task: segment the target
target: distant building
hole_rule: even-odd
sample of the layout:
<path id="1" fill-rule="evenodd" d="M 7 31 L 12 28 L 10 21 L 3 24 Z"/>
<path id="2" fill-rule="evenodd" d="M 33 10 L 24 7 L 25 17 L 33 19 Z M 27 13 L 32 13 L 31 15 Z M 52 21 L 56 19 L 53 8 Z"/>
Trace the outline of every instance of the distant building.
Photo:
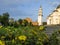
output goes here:
<path id="1" fill-rule="evenodd" d="M 42 7 L 40 7 L 38 15 L 38 24 L 39 26 L 42 25 L 42 15 L 43 17 L 42 12 Z"/>
<path id="2" fill-rule="evenodd" d="M 38 24 L 38 22 L 32 22 L 32 25 L 37 26 Z"/>
<path id="3" fill-rule="evenodd" d="M 31 21 L 33 20 L 30 18 L 26 18 L 24 19 L 28 21 L 28 23 L 30 23 L 35 26 L 39 25 L 38 24 L 38 22 Z"/>
<path id="4" fill-rule="evenodd" d="M 47 25 L 51 25 L 60 24 L 60 5 L 47 17 Z"/>
<path id="5" fill-rule="evenodd" d="M 24 19 L 28 21 L 28 23 L 32 22 L 32 19 L 28 18 Z"/>

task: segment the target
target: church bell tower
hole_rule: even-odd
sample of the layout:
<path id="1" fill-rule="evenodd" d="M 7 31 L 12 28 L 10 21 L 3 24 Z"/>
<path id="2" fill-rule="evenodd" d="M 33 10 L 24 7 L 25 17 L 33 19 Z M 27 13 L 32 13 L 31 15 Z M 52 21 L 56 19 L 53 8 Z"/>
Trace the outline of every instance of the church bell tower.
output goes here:
<path id="1" fill-rule="evenodd" d="M 39 26 L 42 25 L 42 15 L 43 17 L 42 12 L 42 7 L 40 6 L 38 14 L 38 24 Z"/>

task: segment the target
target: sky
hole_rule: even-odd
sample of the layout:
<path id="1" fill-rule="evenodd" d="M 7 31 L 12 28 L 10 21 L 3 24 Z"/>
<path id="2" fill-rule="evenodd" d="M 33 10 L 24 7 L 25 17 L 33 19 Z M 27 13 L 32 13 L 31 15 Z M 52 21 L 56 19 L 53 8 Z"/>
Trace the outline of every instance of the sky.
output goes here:
<path id="1" fill-rule="evenodd" d="M 60 4 L 60 0 L 0 0 L 0 15 L 1 15 L 6 12 L 8 12 L 10 14 L 10 18 L 14 18 L 15 20 L 22 19 L 29 17 L 30 18 L 34 21 L 37 21 L 38 16 L 38 12 L 41 5 L 42 6 L 43 12 L 43 21 L 46 21 L 47 17 L 50 13 L 52 13 L 53 10 Z"/>

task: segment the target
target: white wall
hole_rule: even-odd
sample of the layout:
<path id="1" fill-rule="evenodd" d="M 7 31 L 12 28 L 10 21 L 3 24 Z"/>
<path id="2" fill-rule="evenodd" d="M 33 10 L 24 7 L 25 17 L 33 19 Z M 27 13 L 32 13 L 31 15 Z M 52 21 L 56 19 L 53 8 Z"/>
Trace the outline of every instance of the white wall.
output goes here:
<path id="1" fill-rule="evenodd" d="M 38 16 L 38 24 L 39 26 L 42 25 L 42 16 L 40 16 L 42 15 Z"/>

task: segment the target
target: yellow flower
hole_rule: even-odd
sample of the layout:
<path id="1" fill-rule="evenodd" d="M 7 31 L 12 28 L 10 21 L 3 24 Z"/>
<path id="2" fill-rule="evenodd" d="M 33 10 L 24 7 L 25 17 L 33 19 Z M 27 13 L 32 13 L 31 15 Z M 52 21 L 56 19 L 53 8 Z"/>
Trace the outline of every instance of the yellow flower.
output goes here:
<path id="1" fill-rule="evenodd" d="M 25 41 L 25 40 L 28 38 L 24 35 L 22 35 L 18 37 L 20 41 L 21 40 Z"/>
<path id="2" fill-rule="evenodd" d="M 1 29 L 3 26 L 0 26 Z"/>
<path id="3" fill-rule="evenodd" d="M 44 26 L 40 26 L 39 28 L 40 30 L 44 30 L 45 27 Z"/>
<path id="4" fill-rule="evenodd" d="M 4 42 L 0 40 L 0 45 L 5 45 Z"/>

